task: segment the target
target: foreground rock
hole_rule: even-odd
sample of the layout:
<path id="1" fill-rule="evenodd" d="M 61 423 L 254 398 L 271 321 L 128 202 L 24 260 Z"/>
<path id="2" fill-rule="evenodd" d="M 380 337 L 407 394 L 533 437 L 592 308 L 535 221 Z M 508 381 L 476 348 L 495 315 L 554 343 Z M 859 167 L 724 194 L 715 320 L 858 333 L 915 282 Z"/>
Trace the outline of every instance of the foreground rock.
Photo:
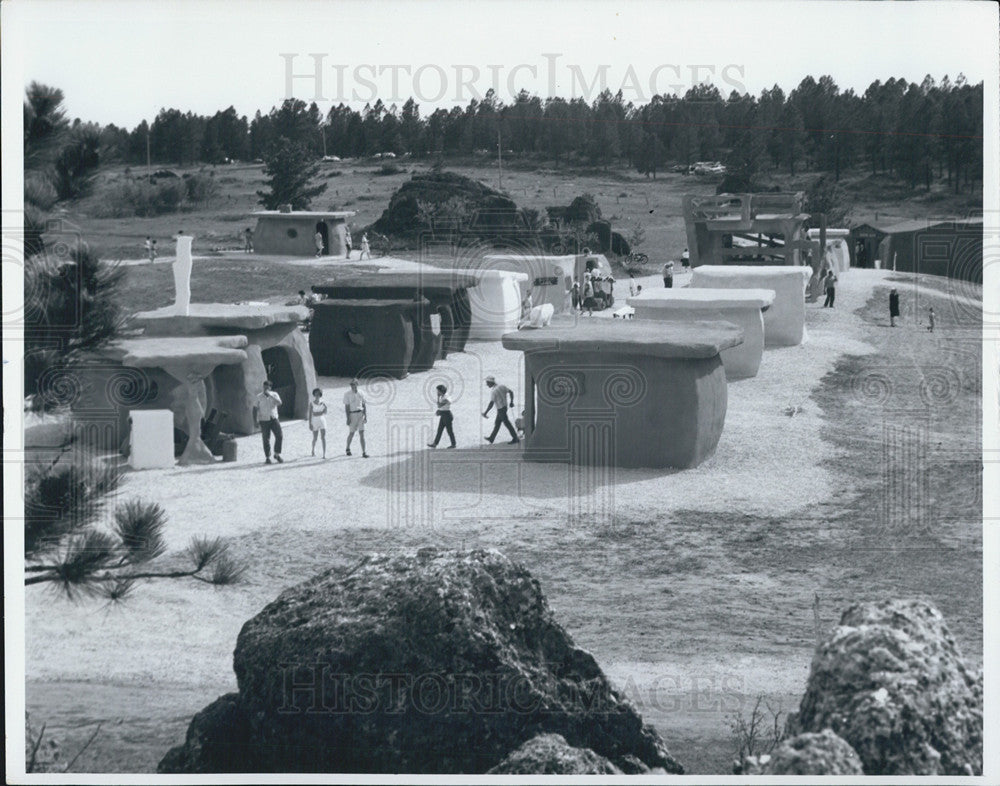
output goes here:
<path id="1" fill-rule="evenodd" d="M 961 775 L 982 773 L 983 717 L 982 679 L 963 659 L 938 610 L 920 601 L 892 601 L 851 606 L 842 616 L 839 627 L 817 649 L 799 712 L 788 720 L 788 733 L 821 732 L 828 727 L 849 743 L 858 754 L 868 775 Z"/>
<path id="2" fill-rule="evenodd" d="M 633 706 L 613 688 L 590 653 L 577 648 L 554 618 L 537 583 L 526 570 L 493 551 L 459 552 L 426 549 L 402 557 L 372 556 L 350 571 L 332 570 L 288 590 L 242 628 L 233 658 L 240 694 L 228 712 L 204 712 L 197 716 L 184 746 L 171 751 L 160 764 L 160 772 L 222 772 L 245 745 L 257 751 L 254 768 L 266 772 L 484 773 L 529 739 L 545 733 L 561 734 L 568 746 L 588 749 L 628 774 L 659 768 L 671 773 L 684 772 L 655 731 L 644 723 Z M 232 751 L 206 756 L 203 740 L 220 738 L 230 734 Z M 220 729 L 203 728 L 217 718 Z"/>
<path id="3" fill-rule="evenodd" d="M 621 770 L 605 758 L 588 749 L 571 747 L 562 736 L 557 734 L 544 734 L 533 738 L 523 744 L 496 766 L 490 769 L 487 774 L 623 774 Z"/>
<path id="4" fill-rule="evenodd" d="M 741 774 L 746 775 L 864 775 L 860 758 L 849 744 L 827 728 L 822 733 L 804 733 L 784 741 L 769 755 L 750 757 L 744 762 Z"/>

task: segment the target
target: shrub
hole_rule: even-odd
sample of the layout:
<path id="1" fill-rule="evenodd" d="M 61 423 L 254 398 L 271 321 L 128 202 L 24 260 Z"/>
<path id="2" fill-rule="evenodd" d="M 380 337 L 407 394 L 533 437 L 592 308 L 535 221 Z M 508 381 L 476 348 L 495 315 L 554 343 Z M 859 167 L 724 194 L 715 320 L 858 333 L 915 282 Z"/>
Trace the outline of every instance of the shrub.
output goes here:
<path id="1" fill-rule="evenodd" d="M 207 176 L 203 174 L 193 174 L 185 179 L 186 189 L 186 195 L 189 200 L 193 202 L 203 202 L 211 199 L 217 196 L 220 190 L 219 185 L 213 174 Z"/>
<path id="2" fill-rule="evenodd" d="M 382 176 L 394 175 L 404 173 L 405 171 L 393 163 L 383 163 L 380 168 L 372 174 Z"/>

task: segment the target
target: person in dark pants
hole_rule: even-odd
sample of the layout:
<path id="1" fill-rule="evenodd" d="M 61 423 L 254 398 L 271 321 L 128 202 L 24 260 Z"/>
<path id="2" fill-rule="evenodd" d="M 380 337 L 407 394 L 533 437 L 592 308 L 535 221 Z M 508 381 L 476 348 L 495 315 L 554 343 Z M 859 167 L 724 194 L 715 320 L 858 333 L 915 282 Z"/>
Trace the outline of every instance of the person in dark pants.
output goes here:
<path id="1" fill-rule="evenodd" d="M 279 463 L 283 463 L 281 456 L 283 435 L 279 420 L 278 409 L 282 403 L 279 395 L 271 389 L 273 384 L 268 380 L 264 380 L 262 391 L 256 398 L 254 408 L 254 415 L 260 427 L 266 464 L 271 464 L 271 435 L 274 434 L 274 458 Z"/>
<path id="2" fill-rule="evenodd" d="M 437 396 L 437 408 L 436 413 L 439 417 L 438 429 L 433 443 L 428 443 L 428 447 L 436 448 L 444 432 L 447 431 L 451 444 L 447 447 L 452 448 L 456 448 L 456 442 L 453 429 L 453 416 L 450 409 L 451 403 L 446 395 L 447 389 L 445 385 L 441 384 L 436 386 Z"/>
<path id="3" fill-rule="evenodd" d="M 828 270 L 825 283 L 826 300 L 825 298 L 824 307 L 834 307 L 835 295 L 835 289 L 836 277 L 832 270 Z"/>
<path id="4" fill-rule="evenodd" d="M 482 414 L 484 419 L 488 418 L 489 410 L 496 406 L 496 414 L 494 426 L 491 435 L 485 439 L 492 444 L 497 436 L 502 425 L 506 427 L 511 436 L 510 444 L 517 444 L 519 440 L 517 432 L 507 416 L 508 407 L 514 407 L 514 393 L 504 385 L 498 384 L 493 376 L 488 376 L 485 381 L 491 392 L 491 400 L 487 408 Z"/>
<path id="5" fill-rule="evenodd" d="M 664 267 L 663 272 L 664 288 L 672 288 L 673 282 L 674 265 L 673 261 L 669 261 Z"/>
<path id="6" fill-rule="evenodd" d="M 899 296 L 897 290 L 892 288 L 889 297 L 890 323 L 891 327 L 895 327 L 895 321 L 900 315 Z"/>

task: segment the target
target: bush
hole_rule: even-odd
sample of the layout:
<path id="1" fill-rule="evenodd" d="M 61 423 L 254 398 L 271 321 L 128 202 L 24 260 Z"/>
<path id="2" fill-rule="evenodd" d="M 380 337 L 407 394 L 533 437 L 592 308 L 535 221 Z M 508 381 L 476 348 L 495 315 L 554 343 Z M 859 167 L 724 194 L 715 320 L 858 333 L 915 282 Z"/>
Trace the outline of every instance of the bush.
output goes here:
<path id="1" fill-rule="evenodd" d="M 193 174 L 185 178 L 186 190 L 186 195 L 189 200 L 193 202 L 203 202 L 211 199 L 217 196 L 220 190 L 219 185 L 213 174 L 207 176 L 199 173 L 200 174 Z"/>
<path id="2" fill-rule="evenodd" d="M 138 216 L 147 217 L 160 214 L 175 212 L 188 194 L 188 187 L 185 181 L 180 179 L 165 179 L 152 183 L 144 179 L 115 183 L 103 194 L 103 198 L 95 212 L 101 218 Z"/>
<path id="3" fill-rule="evenodd" d="M 381 176 L 396 175 L 401 173 L 405 174 L 405 171 L 393 163 L 385 163 L 377 170 L 373 174 Z"/>

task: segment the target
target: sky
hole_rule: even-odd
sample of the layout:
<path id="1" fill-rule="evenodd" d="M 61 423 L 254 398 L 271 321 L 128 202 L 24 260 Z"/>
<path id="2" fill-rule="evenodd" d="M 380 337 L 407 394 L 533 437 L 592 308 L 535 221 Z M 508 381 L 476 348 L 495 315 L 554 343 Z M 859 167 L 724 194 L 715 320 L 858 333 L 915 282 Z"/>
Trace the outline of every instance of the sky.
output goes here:
<path id="1" fill-rule="evenodd" d="M 387 106 L 415 95 L 425 115 L 437 106 L 465 105 L 493 86 L 506 102 L 521 88 L 537 95 L 594 98 L 603 85 L 639 105 L 656 93 L 683 92 L 698 81 L 711 81 L 726 96 L 734 89 L 755 94 L 776 84 L 788 92 L 806 76 L 831 75 L 842 90 L 862 92 L 873 80 L 894 77 L 920 82 L 926 74 L 954 79 L 962 71 L 973 84 L 991 76 L 996 64 L 996 14 L 989 2 L 738 2 L 520 2 L 404 2 L 212 0 L 9 0 L 2 4 L 4 45 L 18 37 L 13 66 L 21 69 L 21 84 L 35 80 L 63 89 L 68 116 L 131 128 L 168 106 L 207 115 L 233 104 L 241 115 L 267 111 L 290 94 L 319 104 L 324 112 L 341 101 L 358 109 L 380 97 Z"/>

